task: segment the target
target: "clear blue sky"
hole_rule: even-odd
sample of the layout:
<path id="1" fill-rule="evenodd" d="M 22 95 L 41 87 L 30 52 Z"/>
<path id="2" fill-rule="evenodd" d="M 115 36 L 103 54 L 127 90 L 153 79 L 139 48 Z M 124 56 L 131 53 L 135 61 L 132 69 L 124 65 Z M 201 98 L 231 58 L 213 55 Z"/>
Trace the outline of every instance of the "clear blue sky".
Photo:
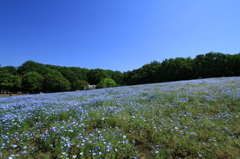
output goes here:
<path id="1" fill-rule="evenodd" d="M 92 69 L 98 68 L 122 71 L 126 71 L 136 69 L 154 60 L 161 62 L 165 59 L 180 57 L 194 57 L 199 54 L 204 54 L 210 52 L 221 52 L 225 54 L 236 54 L 240 52 L 240 0 L 0 0 L 0 64 L 3 66 L 19 66 L 28 60 L 32 60 L 39 63 L 63 66 L 71 66 Z"/>

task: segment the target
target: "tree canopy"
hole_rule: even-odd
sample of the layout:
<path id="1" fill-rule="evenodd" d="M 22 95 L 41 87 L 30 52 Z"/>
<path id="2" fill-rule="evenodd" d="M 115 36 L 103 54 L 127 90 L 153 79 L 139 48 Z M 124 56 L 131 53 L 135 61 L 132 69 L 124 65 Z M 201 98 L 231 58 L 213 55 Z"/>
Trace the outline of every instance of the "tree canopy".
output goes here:
<path id="1" fill-rule="evenodd" d="M 41 91 L 50 92 L 73 91 L 83 87 L 87 87 L 89 84 L 94 85 L 98 85 L 99 88 L 106 87 L 111 87 L 125 85 L 132 85 L 150 83 L 163 82 L 181 80 L 196 79 L 200 77 L 203 78 L 229 76 L 240 76 L 240 54 L 231 55 L 218 52 L 209 52 L 209 53 L 197 55 L 194 59 L 189 57 L 185 58 L 181 57 L 166 59 L 161 62 L 153 61 L 144 65 L 140 68 L 125 72 L 116 71 L 99 69 L 89 69 L 77 67 L 70 67 L 50 65 L 46 65 L 32 61 L 26 61 L 21 66 L 17 67 L 10 66 L 0 67 L 0 90 L 15 91 Z"/>
<path id="2" fill-rule="evenodd" d="M 117 86 L 116 85 L 116 83 L 113 79 L 109 78 L 102 78 L 101 80 L 97 85 L 98 88 L 113 87 Z"/>

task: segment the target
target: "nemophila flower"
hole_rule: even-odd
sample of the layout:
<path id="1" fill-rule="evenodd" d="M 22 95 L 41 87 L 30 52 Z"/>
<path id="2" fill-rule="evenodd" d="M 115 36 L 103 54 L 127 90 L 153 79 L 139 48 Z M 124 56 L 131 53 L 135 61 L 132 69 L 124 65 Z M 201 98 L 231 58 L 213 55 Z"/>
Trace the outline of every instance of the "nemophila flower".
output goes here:
<path id="1" fill-rule="evenodd" d="M 25 146 L 22 148 L 25 149 L 29 147 Z"/>
<path id="2" fill-rule="evenodd" d="M 20 153 L 25 154 L 28 153 L 26 152 L 28 151 L 24 151 Z"/>
<path id="3" fill-rule="evenodd" d="M 16 145 L 10 145 L 15 148 L 19 146 Z"/>

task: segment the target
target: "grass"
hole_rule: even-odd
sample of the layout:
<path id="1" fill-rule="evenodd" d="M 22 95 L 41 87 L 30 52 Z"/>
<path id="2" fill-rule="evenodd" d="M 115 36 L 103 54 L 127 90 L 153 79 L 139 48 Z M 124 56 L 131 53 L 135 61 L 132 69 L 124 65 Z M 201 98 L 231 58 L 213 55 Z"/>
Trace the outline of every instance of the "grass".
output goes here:
<path id="1" fill-rule="evenodd" d="M 229 78 L 215 78 L 142 85 L 73 92 L 45 94 L 0 98 L 0 116 L 1 120 L 0 129 L 0 157 L 5 158 L 98 158 L 137 158 L 141 159 L 148 158 L 239 158 L 240 154 L 240 77 L 233 77 Z"/>
<path id="2" fill-rule="evenodd" d="M 11 96 L 9 95 L 11 94 L 0 94 L 0 98 L 7 97 Z M 12 96 L 18 96 L 18 94 L 12 94 Z"/>

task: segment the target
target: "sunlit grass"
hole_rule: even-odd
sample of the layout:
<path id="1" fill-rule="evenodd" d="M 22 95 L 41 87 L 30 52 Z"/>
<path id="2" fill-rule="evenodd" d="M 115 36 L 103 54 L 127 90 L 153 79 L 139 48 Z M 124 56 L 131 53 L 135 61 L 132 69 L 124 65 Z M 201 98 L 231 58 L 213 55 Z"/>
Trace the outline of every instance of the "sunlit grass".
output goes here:
<path id="1" fill-rule="evenodd" d="M 233 77 L 231 78 L 204 79 L 143 85 L 122 87 L 85 91 L 22 96 L 16 97 L 0 98 L 0 116 L 1 120 L 0 129 L 0 156 L 4 158 L 12 157 L 21 158 L 119 158 L 236 158 L 240 156 L 240 77 Z"/>

